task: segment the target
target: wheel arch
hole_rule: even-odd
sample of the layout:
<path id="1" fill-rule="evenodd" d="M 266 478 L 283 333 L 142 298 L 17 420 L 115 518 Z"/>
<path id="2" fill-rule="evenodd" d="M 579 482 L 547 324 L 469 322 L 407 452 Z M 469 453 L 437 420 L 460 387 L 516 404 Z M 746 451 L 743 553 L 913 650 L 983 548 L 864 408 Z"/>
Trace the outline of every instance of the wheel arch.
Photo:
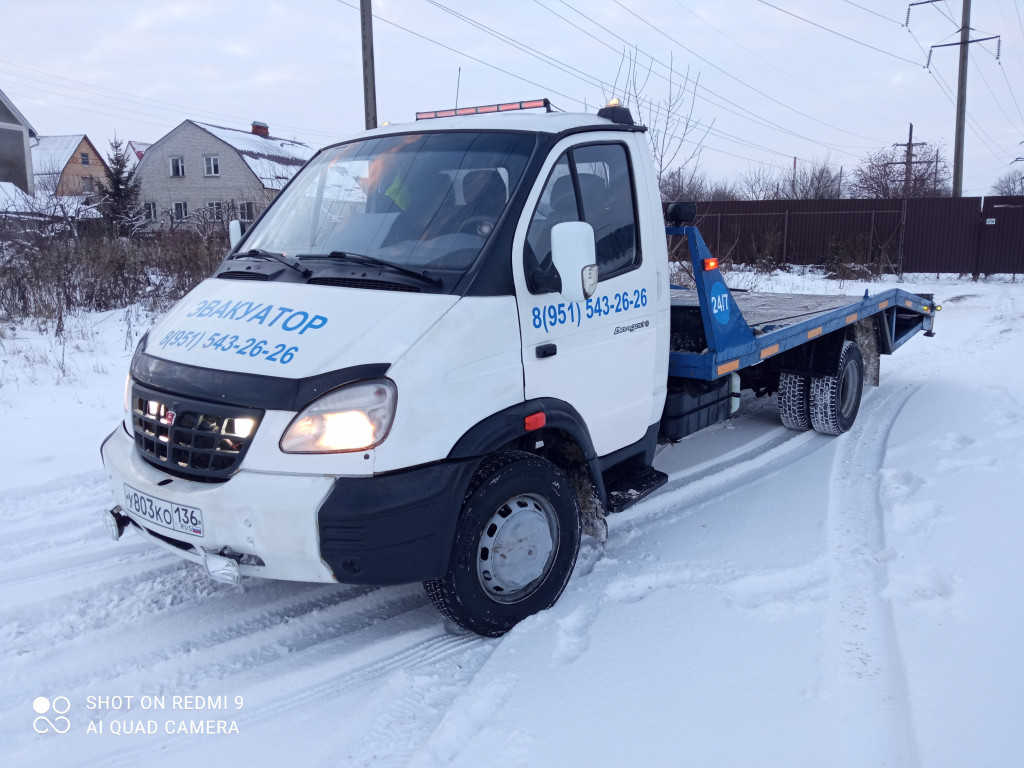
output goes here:
<path id="1" fill-rule="evenodd" d="M 553 398 L 537 398 L 520 403 L 490 416 L 474 425 L 458 440 L 449 453 L 448 459 L 481 458 L 501 450 L 520 450 L 547 459 L 564 471 L 573 484 L 582 509 L 594 495 L 602 507 L 606 505 L 607 497 L 600 461 L 597 457 L 589 431 L 581 415 L 569 403 Z M 536 429 L 527 429 L 525 419 L 539 413 L 544 413 L 544 426 Z"/>

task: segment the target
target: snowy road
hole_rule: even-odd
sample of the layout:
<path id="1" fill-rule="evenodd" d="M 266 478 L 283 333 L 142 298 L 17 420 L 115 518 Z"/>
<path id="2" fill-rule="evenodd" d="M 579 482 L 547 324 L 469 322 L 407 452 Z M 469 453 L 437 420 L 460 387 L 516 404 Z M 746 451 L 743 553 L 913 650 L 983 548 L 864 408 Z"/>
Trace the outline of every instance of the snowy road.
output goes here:
<path id="1" fill-rule="evenodd" d="M 3 474 L 0 492 L 0 764 L 6 766 L 176 766 L 221 759 L 242 765 L 589 766 L 1016 766 L 1024 752 L 1024 663 L 1024 563 L 1018 552 L 1024 521 L 1019 457 L 1024 436 L 1024 286 L 947 281 L 907 287 L 936 293 L 944 305 L 935 339 L 917 338 L 883 363 L 881 387 L 869 390 L 854 430 L 838 438 L 787 431 L 778 422 L 772 401 L 745 400 L 742 415 L 659 453 L 658 465 L 672 476 L 668 487 L 612 520 L 606 544 L 585 540 L 576 572 L 558 605 L 493 641 L 447 629 L 417 585 L 379 588 L 245 581 L 241 587 L 223 586 L 129 533 L 119 544 L 107 540 L 97 515 L 110 501 L 95 446 L 119 415 L 125 356 L 110 328 L 84 344 L 70 381 L 39 373 L 40 361 L 20 350 L 46 340 L 4 336 L 0 404 Z M 65 444 L 38 434 L 74 422 L 82 439 Z M 822 290 L 781 276 L 776 290 Z M 46 697 L 49 710 L 32 709 L 37 697 Z"/>

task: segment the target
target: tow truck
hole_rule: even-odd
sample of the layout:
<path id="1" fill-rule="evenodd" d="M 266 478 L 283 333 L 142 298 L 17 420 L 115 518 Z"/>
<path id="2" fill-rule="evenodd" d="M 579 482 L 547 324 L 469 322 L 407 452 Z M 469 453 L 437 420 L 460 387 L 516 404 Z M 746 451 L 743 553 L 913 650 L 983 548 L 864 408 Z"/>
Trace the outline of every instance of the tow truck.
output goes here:
<path id="1" fill-rule="evenodd" d="M 232 221 L 231 250 L 214 274 L 176 304 L 139 343 L 126 381 L 124 418 L 100 449 L 117 504 L 103 515 L 113 539 L 132 528 L 156 545 L 201 565 L 213 579 L 236 583 L 243 577 L 387 585 L 420 581 L 443 616 L 478 634 L 495 637 L 556 602 L 573 572 L 582 535 L 607 536 L 606 517 L 650 495 L 668 479 L 654 464 L 655 450 L 732 416 L 742 390 L 777 395 L 780 418 L 788 428 L 837 435 L 854 428 L 864 386 L 878 383 L 879 361 L 921 330 L 931 336 L 937 309 L 931 298 L 892 288 L 863 298 L 732 292 L 694 224 L 694 205 L 662 203 L 646 137 L 626 108 L 613 102 L 594 115 L 554 113 L 547 99 L 419 113 L 416 122 L 373 129 L 317 153 L 245 233 Z M 672 286 L 666 234 L 685 237 L 695 286 Z"/>

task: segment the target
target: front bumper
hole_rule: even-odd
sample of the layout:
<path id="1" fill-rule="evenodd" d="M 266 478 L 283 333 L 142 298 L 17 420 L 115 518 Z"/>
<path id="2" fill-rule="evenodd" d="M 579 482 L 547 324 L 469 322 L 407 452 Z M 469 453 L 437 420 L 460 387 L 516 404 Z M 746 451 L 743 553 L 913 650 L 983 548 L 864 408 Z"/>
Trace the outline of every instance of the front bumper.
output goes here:
<path id="1" fill-rule="evenodd" d="M 324 476 L 284 475 L 242 470 L 228 481 L 221 483 L 202 483 L 170 476 L 150 465 L 138 455 L 133 440 L 120 425 L 103 443 L 101 453 L 115 498 L 125 516 L 150 540 L 178 556 L 202 564 L 206 553 L 216 554 L 230 552 L 239 560 L 238 571 L 241 575 L 310 582 L 336 582 L 331 570 L 320 557 L 317 523 L 317 511 L 334 486 L 334 478 Z M 132 512 L 125 498 L 125 485 L 152 496 L 202 510 L 204 522 L 203 536 L 197 536 L 157 527 Z"/>
<path id="2" fill-rule="evenodd" d="M 259 472 L 243 469 L 223 483 L 204 483 L 169 476 L 139 457 L 133 440 L 120 426 L 105 441 L 100 451 L 120 509 L 107 513 L 107 527 L 116 539 L 127 520 L 154 543 L 175 554 L 204 566 L 213 579 L 235 581 L 235 574 L 298 581 L 379 584 L 400 584 L 441 577 L 447 570 L 464 493 L 478 465 L 478 459 L 453 460 L 369 477 L 346 477 Z M 202 537 L 156 527 L 133 512 L 125 497 L 125 485 L 154 497 L 202 510 L 204 525 Z M 234 561 L 237 567 L 223 561 L 225 557 Z"/>

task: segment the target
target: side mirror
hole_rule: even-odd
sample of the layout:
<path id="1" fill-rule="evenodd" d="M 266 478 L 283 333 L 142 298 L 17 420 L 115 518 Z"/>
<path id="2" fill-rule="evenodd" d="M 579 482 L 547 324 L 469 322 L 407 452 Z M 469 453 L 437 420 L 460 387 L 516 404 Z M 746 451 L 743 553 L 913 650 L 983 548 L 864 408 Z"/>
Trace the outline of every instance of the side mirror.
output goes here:
<path id="1" fill-rule="evenodd" d="M 242 235 L 242 231 L 241 222 L 236 219 L 229 222 L 229 240 L 231 248 L 234 249 L 240 240 Z"/>
<path id="2" fill-rule="evenodd" d="M 593 226 L 584 222 L 564 222 L 554 226 L 551 233 L 552 261 L 561 278 L 562 294 L 569 302 L 581 302 L 593 296 L 598 284 L 598 266 L 596 262 L 595 240 Z"/>

